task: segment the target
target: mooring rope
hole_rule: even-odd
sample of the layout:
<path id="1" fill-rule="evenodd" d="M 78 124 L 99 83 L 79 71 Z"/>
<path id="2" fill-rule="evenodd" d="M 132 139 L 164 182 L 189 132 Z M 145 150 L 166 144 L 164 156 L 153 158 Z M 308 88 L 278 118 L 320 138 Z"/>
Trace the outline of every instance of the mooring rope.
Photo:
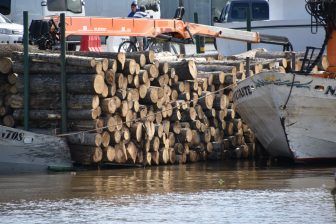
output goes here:
<path id="1" fill-rule="evenodd" d="M 146 116 L 142 118 L 138 118 L 128 121 L 122 122 L 117 124 L 104 126 L 100 128 L 98 128 L 82 131 L 75 132 L 71 132 L 63 134 L 55 135 L 58 137 L 64 137 L 72 135 L 76 135 L 93 132 L 100 130 L 103 130 L 111 127 L 115 127 L 129 123 L 134 123 L 139 121 L 144 122 L 144 120 L 157 114 L 164 112 L 170 111 L 176 108 L 180 107 L 184 105 L 189 104 L 194 102 L 194 100 L 189 100 L 184 102 L 179 105 L 175 105 L 177 106 L 164 110 L 161 110 L 154 113 L 150 115 L 146 115 Z M 215 91 L 211 92 L 210 92 L 207 94 L 198 98 L 198 100 L 205 98 L 209 96 L 217 93 L 232 87 L 236 85 L 237 84 L 232 84 L 230 85 Z M 176 101 L 171 101 L 167 103 L 170 104 L 171 104 L 175 102 Z"/>

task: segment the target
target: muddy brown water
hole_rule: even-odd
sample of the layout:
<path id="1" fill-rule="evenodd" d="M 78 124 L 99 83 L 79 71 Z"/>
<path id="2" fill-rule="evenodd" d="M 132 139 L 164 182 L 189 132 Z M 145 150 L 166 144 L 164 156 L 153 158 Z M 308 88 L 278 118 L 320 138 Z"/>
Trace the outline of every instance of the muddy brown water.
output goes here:
<path id="1" fill-rule="evenodd" d="M 336 223 L 335 200 L 332 195 L 335 191 L 335 185 L 334 174 L 336 167 L 274 167 L 257 166 L 252 163 L 214 164 L 199 163 L 190 165 L 143 168 L 120 169 L 64 173 L 5 175 L 0 175 L 0 223 L 250 223 Z"/>

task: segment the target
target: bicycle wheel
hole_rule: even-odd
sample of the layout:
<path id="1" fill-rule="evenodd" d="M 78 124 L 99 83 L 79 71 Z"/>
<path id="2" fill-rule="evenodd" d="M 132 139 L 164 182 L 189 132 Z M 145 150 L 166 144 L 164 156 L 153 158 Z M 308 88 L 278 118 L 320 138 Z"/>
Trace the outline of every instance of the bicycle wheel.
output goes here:
<path id="1" fill-rule="evenodd" d="M 149 44 L 148 42 L 148 49 L 154 51 L 156 53 L 162 52 L 163 50 L 163 43 L 155 40 L 148 40 Z"/>
<path id="2" fill-rule="evenodd" d="M 125 41 L 123 42 L 119 45 L 118 52 L 126 52 L 124 53 L 131 52 L 136 52 L 137 50 L 136 45 L 131 41 Z"/>

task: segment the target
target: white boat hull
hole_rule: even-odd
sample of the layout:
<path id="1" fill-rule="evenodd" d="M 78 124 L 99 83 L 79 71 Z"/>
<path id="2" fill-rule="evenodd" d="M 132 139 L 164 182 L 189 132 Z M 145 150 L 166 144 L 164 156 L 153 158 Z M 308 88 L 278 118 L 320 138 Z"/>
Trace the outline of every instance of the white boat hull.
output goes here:
<path id="1" fill-rule="evenodd" d="M 254 131 L 259 140 L 272 157 L 285 157 L 297 160 L 336 159 L 336 80 L 319 78 L 301 75 L 295 75 L 293 83 L 293 74 L 284 74 L 273 72 L 266 72 L 249 78 L 239 83 L 234 92 L 234 99 L 238 112 L 244 120 Z"/>
<path id="2" fill-rule="evenodd" d="M 69 149 L 66 142 L 62 139 L 54 136 L 39 134 L 18 129 L 10 128 L 0 125 L 0 173 L 22 172 L 46 171 L 49 169 L 68 169 L 72 167 L 72 163 Z"/>

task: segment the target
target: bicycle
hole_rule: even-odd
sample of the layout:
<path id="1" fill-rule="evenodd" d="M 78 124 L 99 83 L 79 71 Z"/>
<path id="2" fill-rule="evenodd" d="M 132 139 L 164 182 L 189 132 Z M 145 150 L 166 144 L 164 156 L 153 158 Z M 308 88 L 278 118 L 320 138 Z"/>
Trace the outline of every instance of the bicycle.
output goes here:
<path id="1" fill-rule="evenodd" d="M 152 50 L 156 53 L 162 52 L 164 48 L 163 46 L 165 41 L 155 38 L 144 38 L 143 50 L 145 51 L 148 50 Z M 125 53 L 131 52 L 135 52 L 140 51 L 140 47 L 137 38 L 131 38 L 135 40 L 127 39 L 123 39 L 123 42 L 119 45 L 118 52 L 127 52 Z M 175 46 L 171 45 L 171 47 L 173 50 L 176 55 L 177 53 Z"/>

